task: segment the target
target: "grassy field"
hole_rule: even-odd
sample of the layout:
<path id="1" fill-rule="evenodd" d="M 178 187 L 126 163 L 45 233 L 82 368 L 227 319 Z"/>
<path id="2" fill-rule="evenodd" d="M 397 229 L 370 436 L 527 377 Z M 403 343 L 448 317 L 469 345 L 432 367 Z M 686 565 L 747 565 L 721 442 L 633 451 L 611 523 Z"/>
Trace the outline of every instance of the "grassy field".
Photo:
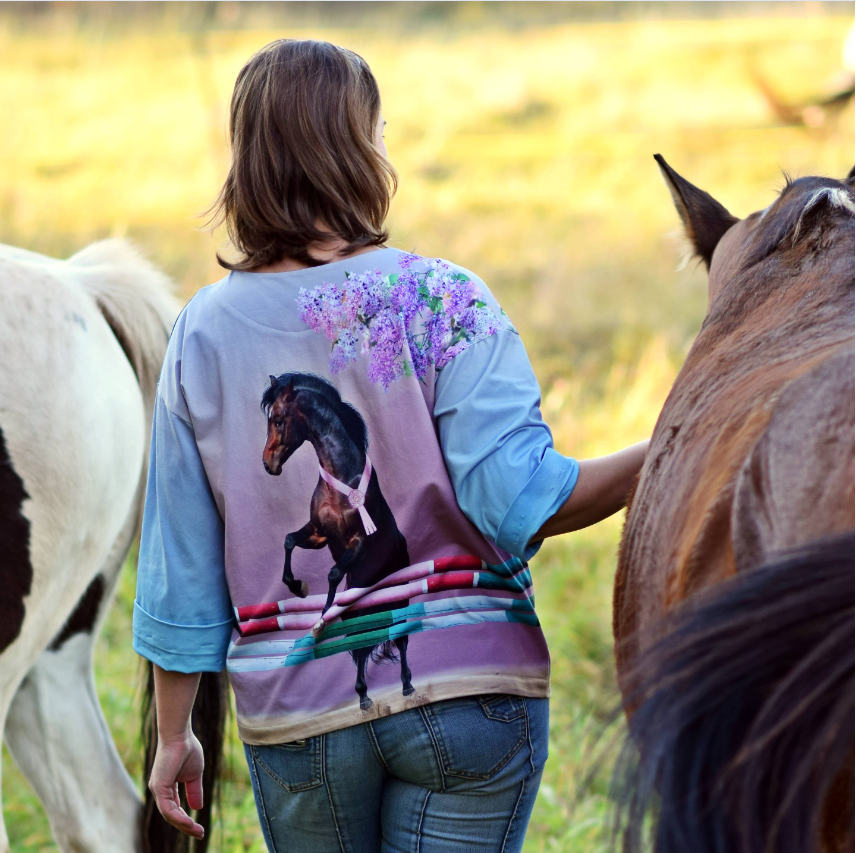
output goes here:
<path id="1" fill-rule="evenodd" d="M 853 106 L 814 129 L 779 126 L 754 80 L 760 74 L 792 103 L 823 93 L 840 65 L 850 6 L 838 18 L 799 4 L 791 15 L 716 20 L 573 23 L 511 28 L 498 18 L 482 26 L 407 26 L 400 9 L 396 24 L 334 29 L 325 24 L 232 30 L 222 20 L 210 28 L 136 27 L 123 32 L 67 17 L 35 27 L 0 13 L 0 114 L 8 117 L 0 141 L 0 240 L 61 257 L 105 235 L 128 235 L 174 278 L 184 298 L 222 275 L 213 258 L 223 235 L 202 233 L 196 215 L 210 203 L 226 170 L 225 116 L 234 76 L 249 54 L 275 37 L 324 37 L 364 54 L 382 85 L 389 152 L 402 182 L 389 219 L 393 245 L 450 258 L 481 274 L 520 329 L 544 390 L 544 412 L 562 452 L 582 457 L 608 452 L 647 435 L 705 310 L 705 275 L 693 265 L 677 272 L 676 217 L 651 156 L 659 151 L 687 178 L 709 190 L 739 216 L 767 205 L 782 182 L 781 173 L 845 175 L 853 160 Z M 596 853 L 607 849 L 607 761 L 592 769 L 604 725 L 614 704 L 609 601 L 621 520 L 613 520 L 546 545 L 533 564 L 540 613 L 553 654 L 552 752 L 527 841 L 526 852 Z M 102 704 L 128 770 L 139 779 L 137 663 L 129 644 L 135 572 L 130 562 L 97 650 L 97 677 Z M 219 853 L 263 850 L 240 747 L 233 733 L 219 828 L 212 848 Z M 56 851 L 40 806 L 4 751 L 3 804 L 14 853 Z"/>

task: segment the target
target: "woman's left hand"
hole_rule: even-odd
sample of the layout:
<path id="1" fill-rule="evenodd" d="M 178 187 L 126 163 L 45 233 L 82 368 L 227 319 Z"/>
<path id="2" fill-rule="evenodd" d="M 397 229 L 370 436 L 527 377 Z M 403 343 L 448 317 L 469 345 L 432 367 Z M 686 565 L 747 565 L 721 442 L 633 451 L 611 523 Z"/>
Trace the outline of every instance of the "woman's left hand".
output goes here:
<path id="1" fill-rule="evenodd" d="M 179 784 L 184 784 L 188 806 L 195 810 L 201 809 L 203 804 L 202 778 L 204 761 L 201 744 L 189 730 L 183 737 L 172 741 L 159 741 L 148 786 L 154 797 L 158 809 L 165 820 L 183 833 L 199 839 L 204 838 L 204 829 L 189 816 L 181 806 L 179 795 Z"/>

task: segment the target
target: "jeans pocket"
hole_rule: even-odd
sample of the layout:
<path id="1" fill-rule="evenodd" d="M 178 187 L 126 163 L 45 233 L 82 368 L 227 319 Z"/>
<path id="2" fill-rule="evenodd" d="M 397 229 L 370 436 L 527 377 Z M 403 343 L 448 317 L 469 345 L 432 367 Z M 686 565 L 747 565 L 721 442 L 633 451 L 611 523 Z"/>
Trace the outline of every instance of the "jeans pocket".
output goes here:
<path id="1" fill-rule="evenodd" d="M 322 765 L 323 735 L 300 741 L 276 745 L 250 746 L 252 754 L 259 767 L 272 779 L 287 791 L 293 793 L 311 789 L 322 784 Z"/>
<path id="2" fill-rule="evenodd" d="M 491 695 L 443 701 L 424 706 L 439 751 L 444 773 L 451 776 L 484 781 L 492 779 L 516 754 L 527 739 L 527 726 L 525 702 L 521 697 L 503 695 Z"/>

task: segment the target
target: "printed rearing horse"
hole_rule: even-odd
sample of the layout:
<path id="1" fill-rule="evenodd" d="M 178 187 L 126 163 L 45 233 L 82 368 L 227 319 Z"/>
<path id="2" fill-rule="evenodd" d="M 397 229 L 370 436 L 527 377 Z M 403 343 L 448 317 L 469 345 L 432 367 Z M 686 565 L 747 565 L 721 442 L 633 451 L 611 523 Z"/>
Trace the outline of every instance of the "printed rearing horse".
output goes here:
<path id="1" fill-rule="evenodd" d="M 315 634 L 323 628 L 324 616 L 334 602 L 338 584 L 347 576 L 346 588 L 366 588 L 410 564 L 406 542 L 381 491 L 377 474 L 368 458 L 368 433 L 361 415 L 342 399 L 336 387 L 313 374 L 289 373 L 271 377 L 260 404 L 268 419 L 268 433 L 263 455 L 264 468 L 270 475 L 279 476 L 285 463 L 306 440 L 312 444 L 319 461 L 319 479 L 311 499 L 309 523 L 285 537 L 285 558 L 282 581 L 294 595 L 305 597 L 309 591 L 305 581 L 294 578 L 291 565 L 294 548 L 318 550 L 327 546 L 335 562 L 328 575 L 328 595 Z M 381 652 L 374 659 L 394 660 L 393 643 L 400 657 L 403 695 L 414 693 L 406 655 L 408 640 L 406 636 L 380 644 Z M 376 646 L 351 650 L 358 671 L 355 687 L 363 710 L 371 707 L 365 676 L 367 662 Z M 343 620 L 389 610 L 389 605 L 345 611 Z"/>
<path id="2" fill-rule="evenodd" d="M 839 853 L 853 849 L 854 497 L 854 172 L 844 181 L 810 176 L 790 182 L 768 208 L 739 221 L 714 199 L 679 176 L 658 156 L 658 162 L 696 254 L 709 268 L 709 305 L 704 323 L 660 415 L 627 517 L 615 585 L 614 622 L 618 674 L 640 763 L 629 778 L 624 850 L 640 851 L 647 808 L 655 793 L 660 804 L 653 822 L 654 853 L 761 853 Z"/>

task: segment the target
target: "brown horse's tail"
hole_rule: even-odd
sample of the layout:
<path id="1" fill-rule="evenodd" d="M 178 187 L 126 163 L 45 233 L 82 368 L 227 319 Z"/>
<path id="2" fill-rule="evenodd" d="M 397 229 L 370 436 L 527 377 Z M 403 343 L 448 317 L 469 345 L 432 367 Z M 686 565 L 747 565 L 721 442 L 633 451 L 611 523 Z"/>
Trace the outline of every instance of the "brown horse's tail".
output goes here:
<path id="1" fill-rule="evenodd" d="M 142 826 L 143 851 L 150 853 L 206 853 L 210 837 L 212 806 L 218 795 L 218 785 L 229 702 L 228 682 L 224 673 L 202 673 L 192 713 L 192 727 L 203 748 L 204 760 L 203 786 L 204 806 L 195 816 L 196 821 L 205 828 L 205 838 L 200 842 L 180 833 L 165 821 L 158 812 L 151 792 L 146 787 Z M 149 781 L 157 746 L 157 733 L 153 665 L 148 661 L 143 706 L 142 739 L 144 750 L 144 781 Z M 182 806 L 189 812 L 182 789 Z"/>
<path id="2" fill-rule="evenodd" d="M 711 590 L 675 617 L 665 637 L 642 655 L 625 707 L 632 711 L 629 742 L 615 771 L 619 808 L 616 839 L 621 838 L 624 853 L 648 849 L 642 826 L 651 826 L 654 853 L 835 853 L 853 848 L 854 644 L 854 537 L 852 533 L 797 549 Z"/>

